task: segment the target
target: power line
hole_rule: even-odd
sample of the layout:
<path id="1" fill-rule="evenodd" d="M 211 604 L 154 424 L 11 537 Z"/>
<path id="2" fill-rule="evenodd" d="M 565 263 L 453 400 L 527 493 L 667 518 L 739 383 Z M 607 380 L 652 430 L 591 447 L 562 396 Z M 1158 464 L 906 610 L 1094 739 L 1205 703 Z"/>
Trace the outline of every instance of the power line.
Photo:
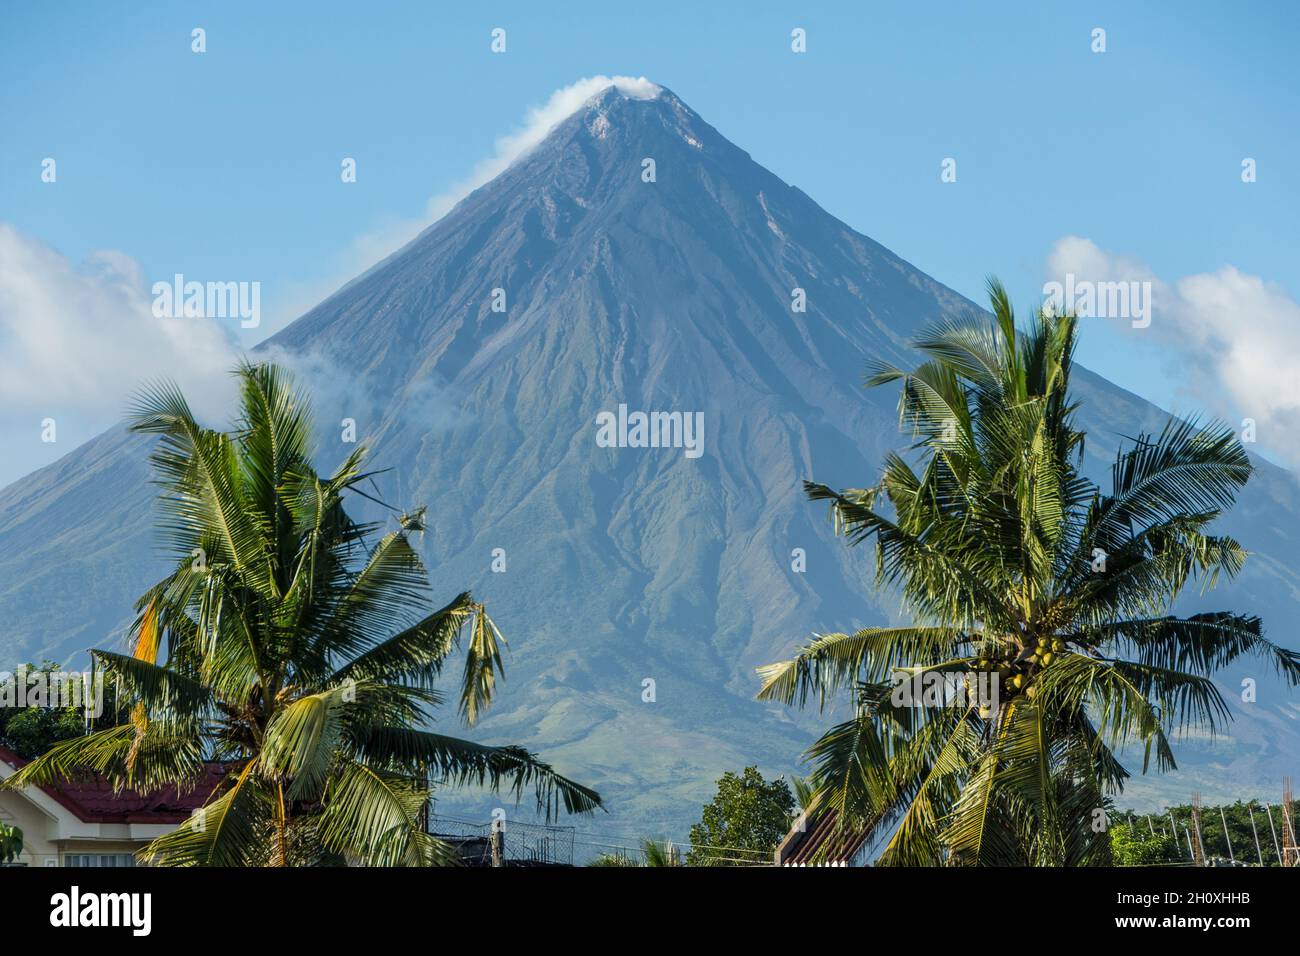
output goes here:
<path id="1" fill-rule="evenodd" d="M 714 850 L 725 850 L 740 853 L 747 853 L 756 854 L 761 857 L 770 856 L 770 851 L 756 850 L 748 848 L 707 844 L 695 844 L 689 841 L 672 839 L 673 840 L 650 840 L 656 843 L 671 843 L 677 846 Z M 574 830 L 575 836 L 602 837 L 628 840 L 638 844 L 643 838 L 635 837 L 625 834 L 608 834 Z"/>

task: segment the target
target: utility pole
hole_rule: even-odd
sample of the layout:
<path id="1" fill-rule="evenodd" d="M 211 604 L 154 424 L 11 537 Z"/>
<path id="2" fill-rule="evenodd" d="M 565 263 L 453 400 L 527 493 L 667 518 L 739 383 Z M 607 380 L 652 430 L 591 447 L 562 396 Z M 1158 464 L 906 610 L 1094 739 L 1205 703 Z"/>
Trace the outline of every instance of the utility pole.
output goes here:
<path id="1" fill-rule="evenodd" d="M 1193 850 L 1194 863 L 1198 866 L 1207 866 L 1204 850 L 1200 820 L 1200 808 L 1201 798 L 1199 792 L 1194 792 L 1193 797 L 1191 815 L 1195 839 Z"/>
<path id="2" fill-rule="evenodd" d="M 1283 777 L 1282 829 L 1283 854 L 1282 867 L 1295 867 L 1300 861 L 1300 848 L 1297 844 L 1296 836 L 1291 817 L 1291 808 L 1293 801 L 1291 777 Z"/>
<path id="3" fill-rule="evenodd" d="M 1281 866 L 1282 857 L 1278 842 L 1276 830 L 1273 823 L 1271 815 L 1271 808 L 1266 803 L 1265 807 L 1266 813 L 1269 823 L 1276 855 L 1277 855 L 1279 862 Z"/>
<path id="4" fill-rule="evenodd" d="M 1220 808 L 1221 820 L 1223 824 L 1230 860 L 1230 862 L 1235 863 L 1235 857 L 1223 807 L 1221 803 Z"/>
<path id="5" fill-rule="evenodd" d="M 500 820 L 494 820 L 490 832 L 489 843 L 491 863 L 491 867 L 498 868 L 503 866 L 503 852 L 504 822 Z"/>
<path id="6" fill-rule="evenodd" d="M 1262 852 L 1259 841 L 1257 829 L 1253 815 L 1253 809 L 1252 804 L 1247 804 L 1255 844 L 1257 851 L 1257 856 L 1260 866 L 1263 866 Z"/>

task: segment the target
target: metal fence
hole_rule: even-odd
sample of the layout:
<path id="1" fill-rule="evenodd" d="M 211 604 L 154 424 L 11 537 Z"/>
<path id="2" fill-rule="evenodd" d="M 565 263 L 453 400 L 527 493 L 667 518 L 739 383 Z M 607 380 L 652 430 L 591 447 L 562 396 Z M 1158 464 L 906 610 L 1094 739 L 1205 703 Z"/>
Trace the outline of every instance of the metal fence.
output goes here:
<path id="1" fill-rule="evenodd" d="M 572 866 L 574 858 L 574 828 L 505 821 L 500 824 L 480 823 L 432 814 L 427 825 L 430 834 L 455 846 L 463 862 L 469 865 L 494 866 L 493 834 L 499 831 L 498 850 L 501 865 L 516 866 Z"/>

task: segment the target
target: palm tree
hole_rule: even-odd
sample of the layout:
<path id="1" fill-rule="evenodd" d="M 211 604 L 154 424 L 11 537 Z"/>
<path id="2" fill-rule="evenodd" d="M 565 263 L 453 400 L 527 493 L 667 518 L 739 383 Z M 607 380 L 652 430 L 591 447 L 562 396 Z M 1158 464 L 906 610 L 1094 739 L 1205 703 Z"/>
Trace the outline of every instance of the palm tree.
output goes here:
<path id="1" fill-rule="evenodd" d="M 671 843 L 658 841 L 647 838 L 641 841 L 645 867 L 677 867 L 682 866 Z"/>
<path id="2" fill-rule="evenodd" d="M 1018 330 L 1006 292 L 989 280 L 994 323 L 973 319 L 943 323 L 916 343 L 927 360 L 911 372 L 881 365 L 866 384 L 901 382 L 900 416 L 917 438 L 912 460 L 890 454 L 874 487 L 839 491 L 806 482 L 808 498 L 829 502 L 836 529 L 853 545 L 874 541 L 877 585 L 898 588 L 914 623 L 818 636 L 793 659 L 762 668 L 760 698 L 804 706 L 812 693 L 823 703 L 841 688 L 854 693 L 853 715 L 832 728 L 808 750 L 817 804 L 840 822 L 889 839 L 880 862 L 901 865 L 980 864 L 1083 865 L 1109 862 L 1104 816 L 1129 774 L 1116 755 L 1126 744 L 1141 744 L 1144 768 L 1174 769 L 1171 735 L 1197 727 L 1213 732 L 1230 714 L 1210 675 L 1246 653 L 1265 657 L 1293 684 L 1300 680 L 1300 655 L 1267 642 L 1257 617 L 1227 612 L 1172 616 L 1169 605 L 1190 580 L 1207 588 L 1241 568 L 1247 554 L 1236 541 L 1207 530 L 1252 474 L 1251 463 L 1230 429 L 1173 419 L 1155 436 L 1141 435 L 1116 457 L 1107 494 L 1081 472 L 1085 435 L 1075 427 L 1069 386 L 1077 319 L 1040 311 L 1028 328 Z"/>
<path id="3" fill-rule="evenodd" d="M 200 426 L 179 390 L 167 383 L 146 390 L 133 411 L 132 430 L 158 437 L 151 459 L 163 490 L 164 537 L 176 559 L 174 570 L 138 600 L 132 656 L 96 650 L 93 658 L 130 704 L 129 721 L 61 743 L 9 779 L 8 787 L 49 783 L 88 773 L 104 774 L 119 788 L 193 787 L 214 759 L 225 771 L 195 818 L 142 850 L 145 861 L 175 865 L 283 865 L 345 860 L 374 865 L 426 865 L 453 861 L 452 849 L 426 833 L 423 823 L 432 781 L 506 787 L 519 798 L 528 787 L 545 813 L 593 811 L 601 803 L 597 793 L 567 779 L 519 746 L 490 747 L 422 729 L 430 708 L 444 702 L 436 681 L 470 626 L 458 703 L 465 723 L 471 726 L 489 703 L 502 668 L 498 629 L 467 592 L 432 613 L 426 571 L 410 539 L 424 529 L 424 508 L 399 517 L 396 528 L 372 543 L 380 525 L 357 523 L 344 511 L 344 496 L 362 491 L 364 447 L 353 451 L 331 477 L 321 478 L 310 463 L 311 414 L 307 402 L 275 365 L 240 365 L 241 414 L 231 434 Z"/>

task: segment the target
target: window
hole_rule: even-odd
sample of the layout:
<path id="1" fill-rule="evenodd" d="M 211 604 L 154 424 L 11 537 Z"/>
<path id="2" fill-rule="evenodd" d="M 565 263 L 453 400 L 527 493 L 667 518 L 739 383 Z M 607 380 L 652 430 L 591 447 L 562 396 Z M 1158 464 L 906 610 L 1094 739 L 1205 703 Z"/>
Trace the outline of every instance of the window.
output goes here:
<path id="1" fill-rule="evenodd" d="M 64 867 L 135 867 L 134 855 L 127 853 L 118 853 L 114 854 L 65 854 Z"/>

